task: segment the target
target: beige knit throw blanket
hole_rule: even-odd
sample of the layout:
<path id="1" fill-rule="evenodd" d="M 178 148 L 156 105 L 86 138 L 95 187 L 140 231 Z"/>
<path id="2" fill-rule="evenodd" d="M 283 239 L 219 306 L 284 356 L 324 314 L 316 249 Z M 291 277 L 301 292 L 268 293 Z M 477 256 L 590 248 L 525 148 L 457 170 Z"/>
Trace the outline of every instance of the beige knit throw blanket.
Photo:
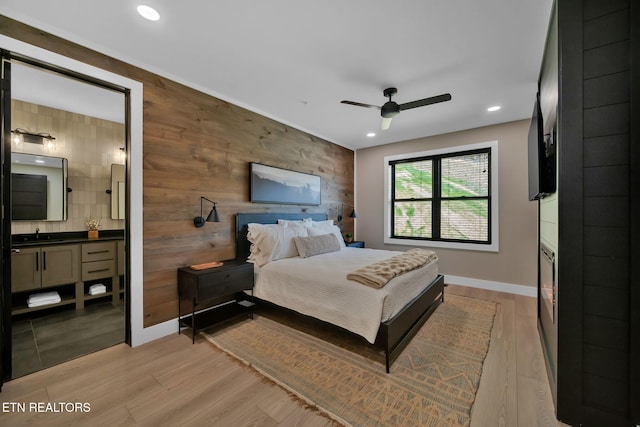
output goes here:
<path id="1" fill-rule="evenodd" d="M 397 276 L 420 267 L 438 258 L 434 251 L 425 249 L 414 248 L 385 260 L 363 267 L 347 275 L 347 279 L 356 281 L 370 287 L 378 289 L 383 287 L 392 279 Z"/>

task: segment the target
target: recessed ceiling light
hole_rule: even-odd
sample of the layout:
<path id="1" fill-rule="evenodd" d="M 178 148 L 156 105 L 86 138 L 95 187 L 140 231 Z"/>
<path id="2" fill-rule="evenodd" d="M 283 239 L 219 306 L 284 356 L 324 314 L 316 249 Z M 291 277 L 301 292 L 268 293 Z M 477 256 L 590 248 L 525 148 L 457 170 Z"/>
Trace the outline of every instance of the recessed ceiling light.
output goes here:
<path id="1" fill-rule="evenodd" d="M 137 8 L 138 13 L 143 17 L 151 21 L 156 21 L 160 19 L 160 16 L 158 12 L 154 9 L 149 6 L 143 5 L 139 5 Z"/>
<path id="2" fill-rule="evenodd" d="M 367 137 L 373 137 L 377 134 L 373 132 L 369 132 L 368 134 L 367 132 Z"/>
<path id="3" fill-rule="evenodd" d="M 502 108 L 499 106 L 492 106 L 488 108 L 487 111 L 492 112 L 494 112 L 499 110 Z"/>

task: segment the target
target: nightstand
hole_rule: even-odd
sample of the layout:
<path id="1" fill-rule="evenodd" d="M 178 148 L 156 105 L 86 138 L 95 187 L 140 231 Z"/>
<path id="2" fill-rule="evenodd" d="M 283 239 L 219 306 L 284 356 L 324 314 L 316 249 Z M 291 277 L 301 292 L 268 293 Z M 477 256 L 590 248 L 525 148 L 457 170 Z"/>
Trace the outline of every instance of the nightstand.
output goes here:
<path id="1" fill-rule="evenodd" d="M 253 295 L 254 275 L 253 264 L 242 260 L 229 260 L 224 262 L 223 266 L 200 270 L 196 270 L 186 267 L 178 269 L 179 315 L 179 334 L 182 326 L 190 327 L 193 333 L 192 342 L 195 343 L 195 338 L 198 329 L 207 326 L 245 314 L 253 315 L 253 296 L 248 296 L 242 291 L 251 290 Z M 225 299 L 236 302 L 230 302 L 199 311 L 207 303 Z M 189 303 L 191 310 L 190 314 L 182 313 L 182 303 Z"/>
<path id="2" fill-rule="evenodd" d="M 347 247 L 364 248 L 365 246 L 365 242 L 363 241 L 353 241 L 349 242 L 345 242 L 345 244 Z"/>

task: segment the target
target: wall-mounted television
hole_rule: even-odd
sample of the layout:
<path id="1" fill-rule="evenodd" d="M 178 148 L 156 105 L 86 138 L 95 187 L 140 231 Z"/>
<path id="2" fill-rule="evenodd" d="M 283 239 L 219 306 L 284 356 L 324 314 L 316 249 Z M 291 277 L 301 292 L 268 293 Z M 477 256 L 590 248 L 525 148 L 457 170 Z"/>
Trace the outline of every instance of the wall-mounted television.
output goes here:
<path id="1" fill-rule="evenodd" d="M 555 131 L 553 130 L 547 135 L 544 134 L 543 120 L 540 105 L 540 98 L 538 93 L 535 103 L 529 130 L 528 141 L 528 159 L 529 181 L 529 200 L 539 200 L 555 192 L 556 190 L 556 144 Z"/>

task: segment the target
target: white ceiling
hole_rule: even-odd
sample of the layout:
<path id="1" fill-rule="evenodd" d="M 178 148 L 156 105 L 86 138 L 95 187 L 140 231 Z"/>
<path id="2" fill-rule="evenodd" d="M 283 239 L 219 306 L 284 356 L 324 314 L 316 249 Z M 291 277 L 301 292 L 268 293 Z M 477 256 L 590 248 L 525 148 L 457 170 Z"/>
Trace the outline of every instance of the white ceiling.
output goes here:
<path id="1" fill-rule="evenodd" d="M 120 123 L 124 123 L 125 107 L 124 93 L 110 90 L 73 78 L 67 77 L 54 72 L 20 63 L 12 64 L 11 80 L 12 98 L 19 100 L 63 110 Z M 31 132 L 37 133 L 50 131 L 47 129 L 27 129 Z"/>
<path id="2" fill-rule="evenodd" d="M 531 117 L 552 0 L 325 0 L 317 2 L 293 0 L 252 0 L 236 1 L 192 0 L 184 2 L 155 0 L 55 0 L 1 0 L 0 13 L 174 80 L 343 146 L 354 149 L 489 125 Z M 379 111 L 341 104 L 343 99 L 378 105 L 385 103 L 382 90 L 390 85 L 399 88 L 395 101 L 403 103 L 449 92 L 453 101 L 404 111 L 394 119 L 389 130 L 381 131 Z M 141 2 L 154 7 L 162 16 L 158 22 L 146 21 L 135 12 Z M 486 112 L 491 105 L 500 105 L 503 109 L 493 113 Z M 369 139 L 366 134 L 373 131 L 378 135 Z"/>

